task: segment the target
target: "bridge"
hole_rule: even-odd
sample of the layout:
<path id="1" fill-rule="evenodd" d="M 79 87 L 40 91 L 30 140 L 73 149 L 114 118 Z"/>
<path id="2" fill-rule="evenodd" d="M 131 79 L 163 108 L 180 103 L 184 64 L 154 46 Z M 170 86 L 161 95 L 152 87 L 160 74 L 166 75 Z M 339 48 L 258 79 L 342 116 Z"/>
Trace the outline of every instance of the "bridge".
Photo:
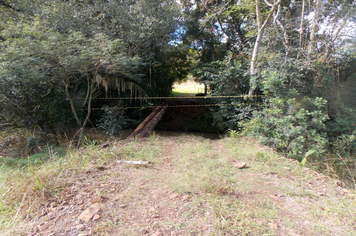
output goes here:
<path id="1" fill-rule="evenodd" d="M 128 138 L 141 138 L 149 136 L 149 133 L 153 131 L 165 113 L 168 108 L 184 108 L 188 109 L 186 113 L 192 114 L 195 113 L 199 113 L 199 109 L 204 107 L 211 106 L 240 106 L 253 105 L 258 104 L 246 98 L 250 96 L 242 95 L 238 95 L 236 96 L 217 96 L 195 97 L 161 97 L 156 99 L 167 99 L 162 103 L 156 107 L 154 111 L 140 124 Z M 231 103 L 218 103 L 208 102 L 208 103 L 201 101 L 204 100 L 216 99 L 218 98 L 242 98 L 243 101 Z M 263 97 L 265 96 L 259 95 L 254 95 L 253 97 Z M 172 122 L 175 122 L 173 118 Z M 153 97 L 149 99 L 154 99 Z"/>
<path id="2" fill-rule="evenodd" d="M 262 98 L 266 96 L 262 95 L 254 95 L 250 96 L 246 95 L 236 95 L 234 96 L 206 96 L 184 97 L 126 97 L 96 98 L 94 99 L 101 100 L 99 99 L 108 100 L 138 100 L 145 101 L 152 100 L 160 100 L 163 102 L 158 106 L 151 105 L 147 106 L 128 106 L 122 108 L 130 109 L 134 109 L 155 108 L 153 112 L 148 116 L 141 123 L 128 138 L 143 138 L 148 136 L 155 128 L 165 113 L 168 108 L 186 108 L 189 114 L 196 113 L 198 107 L 217 106 L 237 106 L 256 105 L 262 103 L 257 103 L 249 98 L 253 97 L 256 98 Z M 212 99 L 226 99 L 228 98 L 232 98 L 236 101 L 228 103 L 216 103 L 216 101 L 206 102 Z M 92 110 L 102 110 L 102 108 L 92 108 Z M 172 122 L 176 122 L 173 119 Z"/>
<path id="3" fill-rule="evenodd" d="M 160 120 L 163 116 L 168 106 L 168 103 L 165 102 L 160 105 L 140 124 L 128 138 L 136 138 L 134 137 L 141 138 L 146 137 L 148 136 L 150 132 L 152 132 Z"/>

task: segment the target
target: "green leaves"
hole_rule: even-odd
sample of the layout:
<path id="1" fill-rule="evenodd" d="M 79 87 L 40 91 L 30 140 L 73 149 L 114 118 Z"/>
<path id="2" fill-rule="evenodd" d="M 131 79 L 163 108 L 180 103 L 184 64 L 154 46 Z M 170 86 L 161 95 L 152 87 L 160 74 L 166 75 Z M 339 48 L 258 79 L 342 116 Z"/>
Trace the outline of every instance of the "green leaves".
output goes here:
<path id="1" fill-rule="evenodd" d="M 291 157 L 306 162 L 306 158 L 313 154 L 313 158 L 321 158 L 323 154 L 327 151 L 328 141 L 326 131 L 325 122 L 328 118 L 326 107 L 326 100 L 321 98 L 312 99 L 308 98 L 292 97 L 287 100 L 278 98 L 271 98 L 269 107 L 265 108 L 261 112 L 257 112 L 254 118 L 247 122 L 243 123 L 245 129 L 243 134 L 251 136 L 259 137 L 262 142 L 288 154 Z"/>
<path id="2" fill-rule="evenodd" d="M 263 79 L 261 84 L 263 88 L 263 90 L 266 96 L 267 95 L 272 96 L 276 94 L 278 90 L 283 89 L 284 83 L 285 81 L 283 77 L 279 76 L 278 72 L 272 72 L 272 73 L 266 70 L 262 73 L 262 77 Z"/>
<path id="3" fill-rule="evenodd" d="M 25 119 L 25 123 L 30 123 L 45 131 L 47 124 L 51 127 L 58 118 L 67 113 L 50 109 L 42 102 L 46 101 L 54 107 L 63 106 L 63 102 L 67 97 L 71 101 L 71 96 L 79 96 L 84 97 L 86 92 L 77 88 L 92 86 L 91 93 L 101 85 L 116 84 L 116 80 L 122 80 L 128 83 L 137 83 L 141 80 L 138 71 L 139 57 L 128 57 L 125 52 L 125 44 L 119 39 L 111 39 L 103 33 L 96 34 L 91 37 L 85 35 L 79 31 L 71 31 L 67 35 L 49 28 L 40 22 L 36 21 L 31 24 L 22 24 L 18 26 L 22 31 L 15 34 L 9 33 L 3 49 L 0 55 L 0 82 L 2 86 L 0 92 L 6 99 L 3 105 L 9 107 L 18 115 Z M 82 108 L 77 101 L 71 110 Z M 58 104 L 52 104 L 57 100 Z M 69 107 L 67 104 L 67 112 Z"/>

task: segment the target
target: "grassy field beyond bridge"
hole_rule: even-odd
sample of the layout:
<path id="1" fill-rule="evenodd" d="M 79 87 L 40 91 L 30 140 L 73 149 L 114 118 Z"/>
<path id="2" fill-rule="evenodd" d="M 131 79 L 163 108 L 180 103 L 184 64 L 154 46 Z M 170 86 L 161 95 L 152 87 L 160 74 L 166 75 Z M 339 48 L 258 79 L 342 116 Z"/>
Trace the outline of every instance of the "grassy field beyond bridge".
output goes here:
<path id="1" fill-rule="evenodd" d="M 177 83 L 173 85 L 172 95 L 176 97 L 185 97 L 185 96 L 189 97 L 194 96 L 199 93 L 204 93 L 204 86 L 203 84 L 199 84 L 195 82 L 192 80 L 187 80 L 189 81 L 178 84 Z"/>

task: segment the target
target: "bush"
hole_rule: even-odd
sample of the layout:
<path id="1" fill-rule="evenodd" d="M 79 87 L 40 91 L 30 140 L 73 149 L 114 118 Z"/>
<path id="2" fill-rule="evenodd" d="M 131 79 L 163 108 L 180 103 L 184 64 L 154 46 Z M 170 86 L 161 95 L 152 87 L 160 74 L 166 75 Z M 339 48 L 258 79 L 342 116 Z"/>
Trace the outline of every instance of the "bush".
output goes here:
<path id="1" fill-rule="evenodd" d="M 244 129 L 242 134 L 249 136 L 258 137 L 262 143 L 270 146 L 282 152 L 286 153 L 290 157 L 301 161 L 306 156 L 311 156 L 316 159 L 321 159 L 326 151 L 328 146 L 328 140 L 326 130 L 325 122 L 328 118 L 326 104 L 326 100 L 318 97 L 314 99 L 306 97 L 298 97 L 294 90 L 293 95 L 288 98 L 271 98 L 269 106 L 260 111 L 254 111 L 252 120 L 247 120 L 242 123 Z"/>
<path id="2" fill-rule="evenodd" d="M 112 107 L 104 106 L 103 108 L 104 112 L 101 119 L 100 118 L 98 127 L 105 129 L 107 134 L 113 136 L 120 133 L 119 132 L 120 130 L 127 126 L 131 123 L 135 121 L 131 119 L 124 115 L 125 113 L 123 108 L 119 106 Z"/>

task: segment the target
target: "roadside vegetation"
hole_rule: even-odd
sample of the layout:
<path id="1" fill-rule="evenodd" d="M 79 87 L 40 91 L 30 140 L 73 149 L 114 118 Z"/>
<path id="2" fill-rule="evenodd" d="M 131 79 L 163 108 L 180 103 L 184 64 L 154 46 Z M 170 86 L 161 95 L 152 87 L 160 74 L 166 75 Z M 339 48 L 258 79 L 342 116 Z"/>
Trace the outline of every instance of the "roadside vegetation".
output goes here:
<path id="1" fill-rule="evenodd" d="M 352 235 L 355 229 L 353 196 L 356 185 L 356 76 L 355 1 L 317 0 L 312 1 L 298 0 L 196 0 L 127 0 L 82 0 L 25 0 L 21 1 L 1 0 L 0 5 L 0 210 L 1 230 L 11 235 L 10 229 L 21 232 L 39 231 L 50 234 L 43 221 L 59 213 L 72 212 L 74 216 L 96 198 L 104 208 L 107 202 L 118 202 L 103 196 L 109 185 L 114 193 L 125 194 L 118 199 L 128 205 L 130 197 L 139 195 L 140 188 L 129 189 L 130 184 L 145 185 L 142 176 L 154 176 L 163 188 L 151 181 L 152 195 L 165 202 L 165 195 L 176 194 L 186 200 L 175 203 L 178 210 L 169 213 L 173 216 L 183 211 L 185 219 L 198 219 L 179 224 L 171 218 L 167 221 L 148 220 L 140 232 L 166 230 L 170 227 L 184 234 L 209 234 L 213 235 L 258 234 Z M 191 138 L 161 139 L 154 134 L 145 141 L 118 141 L 122 129 L 135 127 L 162 101 L 156 97 L 187 96 L 193 98 L 196 93 L 204 97 L 201 103 L 188 102 L 187 108 L 175 109 L 167 118 L 172 122 L 166 127 L 178 127 L 182 130 L 217 131 L 230 137 L 217 141 Z M 84 227 L 97 234 L 138 234 L 138 229 L 129 228 L 131 216 L 123 212 L 124 207 L 116 210 L 126 217 L 125 221 L 112 219 L 101 210 L 101 220 L 79 225 L 72 233 L 76 235 Z M 114 161 L 119 159 L 148 160 L 154 163 L 146 168 L 118 167 Z M 88 127 L 103 129 L 108 138 L 106 144 L 90 138 L 85 133 Z M 155 205 L 144 214 L 160 220 L 161 213 Z M 186 80 L 200 83 L 200 88 L 177 87 Z M 236 170 L 235 160 L 247 163 L 247 168 Z M 80 181 L 92 187 L 76 193 Z M 111 176 L 118 182 L 102 183 Z M 84 176 L 92 174 L 92 184 Z M 184 102 L 176 99 L 176 108 Z M 122 174 L 122 179 L 115 175 L 115 170 Z M 322 178 L 322 189 L 316 186 Z M 196 229 L 193 222 L 205 229 Z M 154 187 L 165 194 L 155 193 Z M 264 193 L 261 186 L 269 188 Z M 288 205 L 294 212 L 283 207 Z M 139 205 L 148 205 L 140 200 Z M 178 152 L 174 146 L 182 147 Z M 76 194 L 78 199 L 71 203 Z M 310 168 L 322 174 L 315 174 Z M 134 172 L 138 180 L 132 178 Z M 116 188 L 115 183 L 123 188 Z"/>
<path id="2" fill-rule="evenodd" d="M 131 97 L 165 97 L 171 95 L 173 85 L 192 77 L 204 86 L 203 93 L 212 96 L 238 96 L 208 100 L 221 106 L 210 107 L 208 116 L 214 118 L 213 125 L 218 131 L 234 130 L 245 135 L 258 138 L 260 142 L 288 156 L 304 163 L 320 163 L 320 168 L 332 172 L 351 185 L 354 177 L 345 167 L 355 169 L 354 163 L 356 143 L 355 132 L 356 117 L 355 108 L 355 38 L 353 34 L 355 1 L 276 1 L 272 4 L 268 1 L 183 1 L 165 0 L 143 1 L 67 1 L 27 0 L 22 2 L 4 1 L 0 2 L 0 42 L 0 123 L 35 131 L 57 143 L 76 140 L 78 148 L 83 140 L 85 127 L 106 127 L 112 135 L 120 128 L 134 127 L 149 113 L 149 109 L 125 109 L 125 107 L 152 107 L 159 103 L 159 99 L 127 99 Z M 172 95 L 179 95 L 174 89 Z M 191 93 L 187 90 L 180 94 Z"/>

